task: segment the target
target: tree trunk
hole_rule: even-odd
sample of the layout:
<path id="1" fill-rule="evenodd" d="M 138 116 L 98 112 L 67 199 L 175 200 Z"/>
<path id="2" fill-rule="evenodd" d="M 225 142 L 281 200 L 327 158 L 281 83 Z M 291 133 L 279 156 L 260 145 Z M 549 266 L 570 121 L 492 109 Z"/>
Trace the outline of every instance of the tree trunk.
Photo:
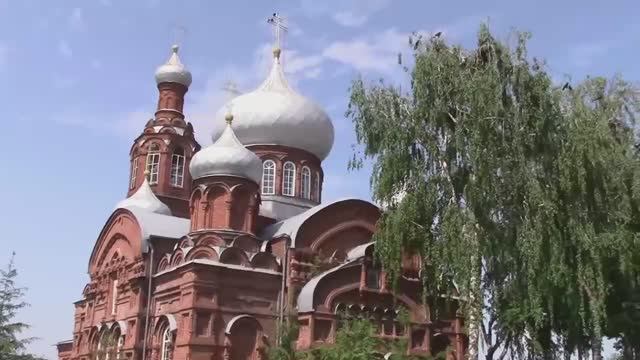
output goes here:
<path id="1" fill-rule="evenodd" d="M 602 338 L 600 337 L 595 337 L 594 335 L 592 342 L 592 360 L 602 360 Z"/>

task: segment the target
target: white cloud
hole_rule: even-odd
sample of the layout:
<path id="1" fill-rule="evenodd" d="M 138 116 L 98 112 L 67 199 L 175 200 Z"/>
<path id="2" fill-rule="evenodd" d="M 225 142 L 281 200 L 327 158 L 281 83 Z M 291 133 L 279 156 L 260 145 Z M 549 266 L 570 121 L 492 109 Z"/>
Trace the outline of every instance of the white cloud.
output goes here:
<path id="1" fill-rule="evenodd" d="M 70 29 L 77 31 L 85 30 L 86 26 L 85 19 L 84 20 L 83 10 L 77 7 L 72 10 L 71 14 L 68 19 L 68 24 Z"/>
<path id="2" fill-rule="evenodd" d="M 66 40 L 60 40 L 58 44 L 58 51 L 62 56 L 66 58 L 70 58 L 73 56 L 73 52 L 70 46 Z"/>
<path id="3" fill-rule="evenodd" d="M 368 21 L 371 16 L 387 7 L 391 2 L 391 0 L 326 0 L 321 2 L 314 0 L 301 0 L 301 10 L 309 16 L 328 15 L 337 23 L 346 27 L 356 27 L 364 25 Z"/>
<path id="4" fill-rule="evenodd" d="M 392 28 L 381 33 L 366 37 L 362 37 L 347 41 L 338 41 L 331 44 L 323 50 L 323 56 L 329 59 L 351 66 L 360 71 L 374 71 L 386 73 L 397 67 L 397 54 L 406 48 L 409 33 L 400 32 Z"/>
<path id="5" fill-rule="evenodd" d="M 367 20 L 367 16 L 363 15 L 357 15 L 351 12 L 338 12 L 333 15 L 333 19 L 339 24 L 346 27 L 355 27 L 363 25 Z"/>

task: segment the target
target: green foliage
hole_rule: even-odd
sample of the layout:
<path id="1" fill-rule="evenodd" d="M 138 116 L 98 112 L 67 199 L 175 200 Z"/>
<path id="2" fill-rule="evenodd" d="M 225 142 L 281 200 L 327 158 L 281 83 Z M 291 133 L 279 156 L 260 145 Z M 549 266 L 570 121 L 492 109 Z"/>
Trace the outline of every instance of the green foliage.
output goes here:
<path id="1" fill-rule="evenodd" d="M 638 283 L 640 249 L 638 199 L 640 192 L 640 164 L 635 146 L 638 141 L 633 130 L 640 107 L 640 91 L 621 79 L 588 78 L 578 85 L 555 86 L 542 61 L 528 58 L 526 44 L 530 34 L 517 32 L 513 45 L 496 39 L 485 25 L 480 28 L 474 49 L 447 44 L 442 38 L 412 37 L 415 65 L 409 72 L 412 88 L 408 94 L 383 82 L 368 85 L 361 79 L 354 80 L 347 116 L 352 119 L 362 153 L 356 153 L 349 167 L 358 169 L 366 159 L 374 162 L 371 183 L 374 200 L 387 205 L 375 236 L 377 254 L 394 279 L 399 275 L 402 251 L 415 251 L 423 257 L 425 266 L 422 273 L 426 294 L 450 291 L 450 279 L 466 299 L 467 318 L 477 319 L 483 311 L 492 322 L 481 327 L 486 338 L 492 338 L 518 358 L 537 357 L 549 358 L 580 349 L 599 348 L 600 339 L 608 332 L 621 337 L 632 328 L 618 320 L 615 331 L 607 309 L 611 294 L 628 299 L 624 284 Z"/>
<path id="2" fill-rule="evenodd" d="M 28 304 L 22 300 L 25 292 L 24 288 L 17 287 L 15 280 L 18 274 L 14 264 L 14 253 L 6 269 L 0 271 L 0 359 L 15 360 L 37 360 L 38 358 L 32 355 L 24 354 L 25 346 L 35 339 L 31 338 L 19 338 L 20 333 L 29 328 L 29 324 L 13 321 L 18 311 L 28 306 Z"/>
<path id="3" fill-rule="evenodd" d="M 444 352 L 435 357 L 406 355 L 407 347 L 407 340 L 390 342 L 383 340 L 376 335 L 376 328 L 370 320 L 365 318 L 354 318 L 344 315 L 344 319 L 336 333 L 334 343 L 304 351 L 296 351 L 296 342 L 298 330 L 295 325 L 283 328 L 280 332 L 281 344 L 270 349 L 269 359 L 274 360 L 362 360 L 383 359 L 385 354 L 391 353 L 390 360 L 445 360 Z"/>

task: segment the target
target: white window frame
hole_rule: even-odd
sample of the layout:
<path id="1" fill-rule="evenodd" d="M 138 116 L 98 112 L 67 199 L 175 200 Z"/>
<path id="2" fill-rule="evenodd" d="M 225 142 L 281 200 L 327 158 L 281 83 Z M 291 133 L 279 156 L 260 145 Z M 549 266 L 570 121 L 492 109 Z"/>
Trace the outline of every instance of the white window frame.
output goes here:
<path id="1" fill-rule="evenodd" d="M 318 172 L 316 172 L 315 183 L 315 197 L 317 202 L 320 202 L 320 173 Z"/>
<path id="2" fill-rule="evenodd" d="M 161 354 L 161 360 L 171 360 L 172 358 L 171 349 L 172 351 L 172 336 L 170 328 L 167 326 L 163 333 L 162 341 Z"/>
<path id="3" fill-rule="evenodd" d="M 285 196 L 295 196 L 296 174 L 296 168 L 293 162 L 288 161 L 284 163 L 282 173 L 282 194 Z"/>
<path id="4" fill-rule="evenodd" d="M 116 360 L 118 360 L 121 358 L 121 354 L 122 348 L 124 345 L 124 334 L 120 333 L 117 340 L 116 351 Z"/>
<path id="5" fill-rule="evenodd" d="M 133 160 L 130 175 L 130 189 L 131 189 L 135 188 L 136 184 L 137 173 L 138 165 L 138 157 L 136 156 Z"/>
<path id="6" fill-rule="evenodd" d="M 261 185 L 261 191 L 263 195 L 271 195 L 275 194 L 275 185 L 276 165 L 273 160 L 265 160 L 263 163 L 263 167 Z M 269 168 L 266 166 L 271 166 Z M 269 173 L 266 171 L 269 170 Z"/>
<path id="7" fill-rule="evenodd" d="M 155 144 L 150 144 L 146 159 L 146 169 L 149 173 L 148 181 L 150 185 L 154 185 L 158 183 L 159 178 L 160 158 L 160 149 L 159 145 Z"/>
<path id="8" fill-rule="evenodd" d="M 175 151 L 172 155 L 171 168 L 171 173 L 170 182 L 171 186 L 182 188 L 184 184 L 184 176 L 185 160 L 184 149 L 181 155 Z"/>
<path id="9" fill-rule="evenodd" d="M 305 166 L 302 168 L 301 177 L 301 194 L 304 199 L 311 199 L 311 171 L 309 167 Z"/>

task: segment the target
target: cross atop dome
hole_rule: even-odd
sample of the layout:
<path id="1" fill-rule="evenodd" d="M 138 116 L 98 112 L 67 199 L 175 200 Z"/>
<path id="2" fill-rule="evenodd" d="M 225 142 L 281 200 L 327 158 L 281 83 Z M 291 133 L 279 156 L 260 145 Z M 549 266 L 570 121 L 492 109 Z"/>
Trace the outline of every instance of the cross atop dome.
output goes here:
<path id="1" fill-rule="evenodd" d="M 279 58 L 281 52 L 282 46 L 282 40 L 284 33 L 288 32 L 288 28 L 286 25 L 286 19 L 281 16 L 277 13 L 273 13 L 272 16 L 267 19 L 267 22 L 274 27 L 275 35 L 275 41 L 273 53 L 276 58 Z"/>

